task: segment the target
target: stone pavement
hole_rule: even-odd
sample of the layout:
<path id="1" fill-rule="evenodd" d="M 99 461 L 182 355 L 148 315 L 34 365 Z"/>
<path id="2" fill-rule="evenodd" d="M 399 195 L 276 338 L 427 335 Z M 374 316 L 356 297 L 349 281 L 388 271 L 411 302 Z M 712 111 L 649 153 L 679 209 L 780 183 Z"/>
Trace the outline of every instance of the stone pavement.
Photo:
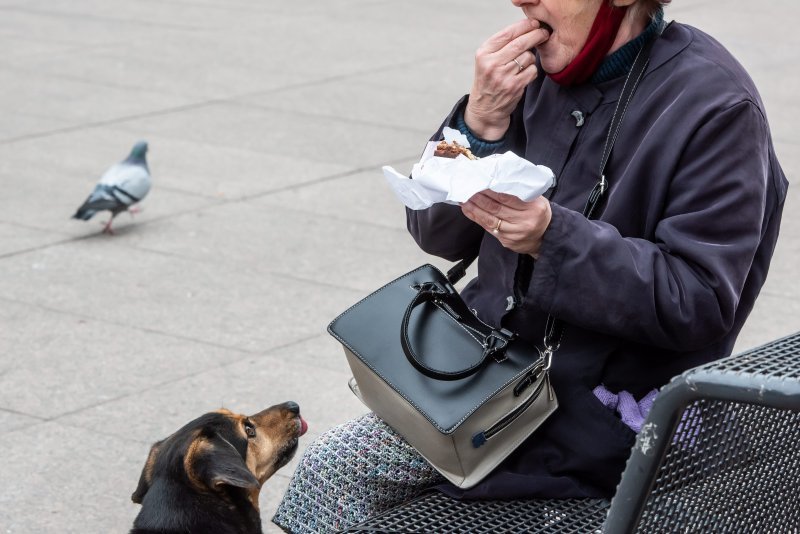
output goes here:
<path id="1" fill-rule="evenodd" d="M 385 186 L 379 168 L 386 163 L 407 170 L 456 98 L 469 89 L 474 50 L 485 37 L 520 17 L 509 1 L 352 0 L 297 2 L 226 0 L 0 0 L 0 430 L 0 533 L 126 532 L 139 508 L 129 501 L 150 445 L 194 417 L 222 406 L 246 413 L 289 399 L 298 401 L 311 427 L 301 446 L 329 427 L 365 412 L 346 387 L 348 372 L 340 347 L 324 331 L 330 320 L 372 289 L 428 259 L 405 232 L 403 210 Z M 790 181 L 800 173 L 797 93 L 800 88 L 800 34 L 795 30 L 800 8 L 791 0 L 676 0 L 666 15 L 704 28 L 728 46 L 753 74 L 765 100 L 779 154 Z M 737 348 L 747 348 L 800 329 L 800 293 L 794 273 L 800 256 L 798 187 L 791 189 L 772 273 Z M 138 139 L 149 140 L 154 187 L 139 216 L 120 215 L 115 236 L 99 235 L 101 217 L 86 223 L 69 219 L 107 165 L 123 158 Z M 296 461 L 268 482 L 261 499 L 265 530 Z"/>

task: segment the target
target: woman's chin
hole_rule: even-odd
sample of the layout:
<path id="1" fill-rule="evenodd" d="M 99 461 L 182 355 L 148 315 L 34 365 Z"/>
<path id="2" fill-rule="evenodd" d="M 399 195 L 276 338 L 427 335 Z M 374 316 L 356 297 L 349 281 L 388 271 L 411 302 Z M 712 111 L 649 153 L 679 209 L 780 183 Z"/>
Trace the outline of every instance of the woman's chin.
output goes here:
<path id="1" fill-rule="evenodd" d="M 569 63 L 569 54 L 564 52 L 563 47 L 559 47 L 557 42 L 548 40 L 540 45 L 536 49 L 543 71 L 548 74 L 554 74 L 562 71 Z"/>
<path id="2" fill-rule="evenodd" d="M 567 63 L 561 61 L 549 59 L 545 56 L 540 53 L 540 58 L 542 69 L 545 73 L 550 74 L 556 74 L 562 71 L 567 67 Z"/>

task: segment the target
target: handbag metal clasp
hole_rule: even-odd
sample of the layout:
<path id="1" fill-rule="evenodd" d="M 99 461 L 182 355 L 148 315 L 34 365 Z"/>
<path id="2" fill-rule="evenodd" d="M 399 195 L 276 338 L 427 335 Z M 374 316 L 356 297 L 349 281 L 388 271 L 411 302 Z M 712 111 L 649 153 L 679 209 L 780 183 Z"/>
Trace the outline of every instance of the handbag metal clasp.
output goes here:
<path id="1" fill-rule="evenodd" d="M 507 359 L 505 354 L 508 343 L 516 337 L 516 334 L 504 328 L 498 331 L 494 329 L 487 337 L 484 344 L 484 355 L 488 355 L 495 359 L 496 362 L 501 363 Z"/>
<path id="2" fill-rule="evenodd" d="M 549 371 L 551 367 L 553 355 L 555 351 L 559 348 L 559 344 L 554 347 L 545 344 L 545 349 L 542 351 L 540 351 L 544 360 L 544 370 Z"/>
<path id="3" fill-rule="evenodd" d="M 444 285 L 438 282 L 432 281 L 412 285 L 411 288 L 421 293 L 423 292 L 432 294 L 433 295 L 445 296 L 454 293 L 450 286 Z"/>

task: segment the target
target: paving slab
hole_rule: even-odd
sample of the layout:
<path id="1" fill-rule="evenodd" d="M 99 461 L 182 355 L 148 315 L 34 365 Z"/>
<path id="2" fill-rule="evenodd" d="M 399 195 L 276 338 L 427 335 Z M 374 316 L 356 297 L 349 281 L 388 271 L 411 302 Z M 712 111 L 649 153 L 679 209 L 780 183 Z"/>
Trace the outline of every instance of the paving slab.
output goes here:
<path id="1" fill-rule="evenodd" d="M 362 163 L 359 167 L 374 166 L 398 159 L 398 154 L 407 159 L 418 155 L 420 150 L 418 138 L 385 126 L 373 126 L 310 115 L 306 115 L 276 110 L 268 110 L 236 103 L 219 103 L 144 119 L 134 119 L 118 124 L 119 128 L 145 136 L 152 134 L 205 143 L 215 143 L 225 147 L 235 147 L 318 162 L 345 164 Z"/>
<path id="2" fill-rule="evenodd" d="M 113 20 L 96 17 L 83 17 L 61 12 L 32 8 L 28 1 L 0 4 L 2 11 L 3 24 L 0 30 L 0 35 L 23 39 L 27 42 L 32 41 L 59 43 L 67 45 L 100 45 L 123 42 L 126 34 L 136 22 L 117 20 L 115 25 Z"/>
<path id="3" fill-rule="evenodd" d="M 365 408 L 350 391 L 347 385 L 350 374 L 346 370 L 334 371 L 295 361 L 293 352 L 288 347 L 196 373 L 188 377 L 159 385 L 63 416 L 58 421 L 63 424 L 100 431 L 117 436 L 131 436 L 142 443 L 151 443 L 167 436 L 189 421 L 205 413 L 225 407 L 237 413 L 252 414 L 278 403 L 293 400 L 301 406 L 301 412 L 309 425 L 309 436 L 318 435 L 338 423 L 366 412 Z M 322 358 L 339 357 L 344 368 L 344 357 L 340 349 L 318 355 Z M 146 448 L 141 460 L 146 457 Z"/>
<path id="4" fill-rule="evenodd" d="M 365 222 L 355 225 L 351 220 L 272 206 L 262 206 L 257 202 L 230 202 L 215 208 L 177 216 L 158 224 L 159 231 L 132 234 L 127 242 L 139 248 L 189 259 L 202 265 L 217 264 L 229 273 L 240 272 L 258 279 L 263 275 L 259 285 L 264 286 L 270 280 L 277 284 L 272 290 L 278 293 L 285 290 L 275 276 L 318 285 L 313 292 L 326 292 L 326 287 L 350 289 L 359 293 L 372 290 L 427 260 L 403 227 L 390 228 Z M 301 301 L 283 312 L 305 307 Z M 243 236 L 233 242 L 230 237 L 238 234 Z M 314 298 L 313 294 L 306 296 L 298 295 L 299 299 Z M 295 226 L 287 225 L 287 221 L 295 221 Z M 435 262 L 447 265 L 442 259 Z"/>
<path id="5" fill-rule="evenodd" d="M 427 53 L 423 42 L 417 45 L 429 57 L 438 45 L 447 44 L 450 51 L 454 50 L 453 36 L 459 26 L 443 23 L 460 18 L 476 27 L 478 18 L 463 14 L 433 11 L 420 22 L 419 11 L 425 5 L 418 2 L 398 6 L 393 12 L 374 2 L 358 2 L 359 18 L 351 17 L 338 2 L 336 7 L 317 2 L 311 7 L 300 4 L 270 9 L 247 7 L 248 16 L 243 17 L 240 10 L 221 9 L 218 5 L 198 4 L 183 17 L 174 17 L 175 4 L 157 5 L 147 12 L 136 6 L 119 7 L 96 1 L 77 5 L 62 1 L 50 5 L 39 2 L 23 7 L 9 7 L 5 10 L 16 30 L 11 35 L 31 35 L 53 40 L 101 45 L 103 49 L 58 57 L 56 61 L 45 58 L 40 63 L 27 66 L 39 71 L 109 84 L 127 84 L 136 88 L 210 97 L 251 91 L 292 81 L 307 82 L 317 79 L 332 61 L 336 61 L 336 75 L 375 69 L 401 61 L 405 63 L 415 56 L 417 47 L 407 47 L 403 57 L 399 59 L 394 39 L 371 39 L 376 30 L 400 40 L 405 39 L 410 28 L 416 29 L 415 39 L 433 36 Z M 171 76 L 170 68 L 177 63 L 183 64 L 184 77 Z M 117 37 L 123 33 L 136 33 L 140 39 L 124 41 Z M 370 40 L 370 46 L 364 46 L 352 35 L 363 35 Z M 77 37 L 64 28 L 76 26 L 80 31 Z M 214 38 L 225 31 L 225 40 Z M 227 30 L 237 26 L 236 33 Z M 476 43 L 469 42 L 470 51 Z"/>
<path id="6" fill-rule="evenodd" d="M 312 160 L 216 143 L 212 135 L 208 141 L 195 141 L 177 136 L 157 135 L 147 128 L 121 127 L 117 125 L 102 125 L 70 130 L 0 145 L 0 172 L 14 183 L 18 198 L 0 200 L 14 209 L 36 200 L 41 211 L 74 209 L 86 196 L 108 166 L 125 158 L 137 140 L 146 140 L 149 144 L 147 159 L 153 182 L 152 193 L 141 205 L 153 204 L 160 195 L 166 198 L 164 215 L 214 203 L 190 197 L 204 197 L 216 201 L 243 198 L 342 175 L 352 171 L 353 165 Z M 76 197 L 62 207 L 57 208 L 54 202 L 67 202 L 67 193 Z M 175 197 L 174 192 L 186 195 L 182 200 Z M 0 217 L 9 217 L 4 212 Z"/>
<path id="7" fill-rule="evenodd" d="M 94 432 L 50 422 L 5 433 L 0 436 L 0 447 L 3 451 L 3 482 L 0 486 L 0 526 L 2 532 L 14 534 L 51 532 L 55 533 L 84 534 L 88 532 L 127 533 L 137 511 L 130 501 L 130 496 L 135 488 L 146 456 L 140 455 L 143 444 L 132 440 L 110 436 L 104 432 Z"/>
<path id="8" fill-rule="evenodd" d="M 474 71 L 473 54 L 442 54 L 417 61 L 411 61 L 382 69 L 351 76 L 350 80 L 370 86 L 370 92 L 377 92 L 381 94 L 392 94 L 397 88 L 406 88 L 429 96 L 415 104 L 413 108 L 429 106 L 428 100 L 439 101 L 443 98 L 449 105 L 444 113 L 450 112 L 450 107 L 464 94 L 468 92 L 472 82 L 472 76 Z M 440 116 L 436 122 L 441 122 L 445 116 Z"/>
<path id="9" fill-rule="evenodd" d="M 34 154 L 27 156 L 0 146 L 0 158 L 13 152 L 14 156 L 0 161 L 0 172 L 5 183 L 11 185 L 5 191 L 1 202 L 0 221 L 12 225 L 16 225 L 73 238 L 96 238 L 109 217 L 108 212 L 101 212 L 88 221 L 70 219 L 76 210 L 86 199 L 107 167 L 120 160 L 125 158 L 136 138 L 126 135 L 124 143 L 115 144 L 113 155 L 101 156 L 91 167 L 75 160 L 86 157 L 87 152 L 63 154 L 63 169 L 57 169 L 58 162 L 50 166 L 45 159 Z M 219 203 L 223 199 L 197 195 L 159 187 L 159 177 L 154 174 L 153 194 L 141 202 L 142 213 L 135 215 L 123 212 L 115 220 L 113 227 L 117 230 L 139 231 L 140 223 L 149 222 L 177 213 L 188 212 Z M 18 246 L 10 242 L 0 248 L 12 248 Z M 21 233 L 18 243 L 26 245 Z M 35 235 L 29 234 L 34 239 L 34 243 L 41 243 Z M 74 165 L 76 170 L 68 169 Z"/>
<path id="10" fill-rule="evenodd" d="M 361 224 L 378 225 L 405 232 L 405 208 L 389 187 L 379 166 L 358 171 L 334 179 L 301 185 L 285 190 L 262 195 L 250 200 L 249 204 L 259 209 L 275 208 L 290 209 L 306 220 L 323 216 Z M 404 174 L 409 173 L 417 158 L 395 162 L 392 167 Z M 399 244 L 410 240 L 411 236 L 406 233 L 397 240 Z M 428 137 L 422 136 L 420 144 L 420 154 Z"/>
<path id="11" fill-rule="evenodd" d="M 42 418 L 37 418 L 9 411 L 6 409 L 0 409 L 0 435 L 20 429 L 27 428 L 32 428 L 44 422 Z"/>
<path id="12" fill-rule="evenodd" d="M 22 225 L 0 222 L 0 258 L 27 250 L 40 247 L 45 246 L 64 241 L 65 234 L 58 232 L 50 232 L 35 228 L 30 228 Z"/>
<path id="13" fill-rule="evenodd" d="M 338 177 L 350 173 L 353 165 L 313 161 L 303 158 L 299 159 L 276 153 L 269 153 L 232 146 L 221 146 L 214 142 L 206 143 L 156 135 L 146 135 L 150 148 L 150 167 L 154 182 L 154 191 L 159 193 L 162 188 L 191 195 L 199 195 L 219 200 L 238 200 Z M 118 133 L 130 138 L 130 133 L 120 129 Z M 161 215 L 167 215 L 176 213 L 168 210 Z"/>
<path id="14" fill-rule="evenodd" d="M 6 75 L 13 76 L 14 83 L 3 83 L 0 87 L 0 99 L 16 102 L 15 111 L 32 116 L 57 119 L 75 125 L 88 122 L 102 122 L 129 116 L 135 116 L 195 103 L 199 100 L 178 95 L 172 95 L 145 89 L 133 88 L 47 75 L 38 71 L 28 72 L 18 69 L 5 67 Z M 84 57 L 78 56 L 80 61 L 85 61 Z"/>
<path id="15" fill-rule="evenodd" d="M 96 318 L 122 325 L 128 325 L 220 346 L 248 350 L 265 350 L 301 340 L 319 333 L 334 315 L 341 311 L 342 303 L 354 300 L 357 294 L 352 290 L 320 285 L 313 286 L 273 274 L 253 274 L 245 269 L 184 259 L 176 255 L 131 249 L 109 241 L 108 236 L 100 236 L 5 259 L 0 267 L 0 297 L 89 318 Z"/>
<path id="16" fill-rule="evenodd" d="M 20 138 L 35 137 L 56 130 L 60 130 L 74 126 L 74 122 L 48 117 L 36 116 L 11 111 L 4 113 L 4 119 L 0 124 L 0 143 Z"/>
<path id="17" fill-rule="evenodd" d="M 788 297 L 764 291 L 759 297 L 749 318 L 738 338 L 735 346 L 734 353 L 759 346 L 793 333 L 800 331 L 799 319 L 800 315 L 800 301 L 795 297 Z"/>
<path id="18" fill-rule="evenodd" d="M 242 43 L 239 50 L 229 50 L 228 41 L 221 46 L 212 47 L 214 30 L 198 31 L 166 31 L 162 30 L 132 42 L 110 43 L 93 47 L 77 46 L 59 50 L 52 54 L 39 53 L 34 56 L 10 56 L 0 61 L 20 74 L 32 77 L 37 74 L 29 84 L 35 87 L 46 82 L 71 84 L 78 88 L 88 85 L 98 86 L 94 91 L 107 91 L 103 95 L 127 94 L 132 103 L 146 106 L 156 101 L 161 105 L 174 105 L 204 101 L 310 81 L 311 75 L 275 68 L 264 58 L 255 59 L 246 53 L 247 48 L 258 43 Z M 172 75 L 176 64 L 182 64 L 185 74 L 179 77 Z M 263 76 L 253 76 L 253 72 L 262 70 L 271 74 Z M 205 54 L 196 54 L 197 48 L 206 48 Z M 136 97 L 141 92 L 142 100 Z"/>
<path id="19" fill-rule="evenodd" d="M 0 320 L 4 326 L 0 339 L 0 406 L 18 413 L 46 419 L 52 419 L 198 373 L 206 369 L 222 366 L 248 357 L 251 353 L 197 342 L 187 341 L 185 337 L 177 337 L 63 312 L 58 312 L 31 305 L 2 301 Z"/>
<path id="20" fill-rule="evenodd" d="M 237 100 L 260 108 L 287 111 L 345 120 L 349 122 L 360 122 L 365 125 L 385 127 L 398 130 L 406 130 L 410 138 L 417 132 L 423 145 L 429 134 L 433 133 L 454 104 L 452 94 L 426 93 L 407 83 L 391 89 L 392 99 L 387 101 L 384 90 L 377 90 L 361 81 L 332 80 L 304 87 L 279 90 L 243 97 Z"/>

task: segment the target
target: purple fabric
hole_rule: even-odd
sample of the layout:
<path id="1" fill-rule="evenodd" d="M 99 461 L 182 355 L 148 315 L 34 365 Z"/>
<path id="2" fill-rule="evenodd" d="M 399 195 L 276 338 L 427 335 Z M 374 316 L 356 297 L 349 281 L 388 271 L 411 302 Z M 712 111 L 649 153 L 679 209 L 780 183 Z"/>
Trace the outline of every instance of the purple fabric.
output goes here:
<path id="1" fill-rule="evenodd" d="M 647 394 L 638 402 L 640 410 L 644 415 L 648 414 L 651 409 L 654 402 L 658 394 L 657 390 L 653 389 Z"/>
<path id="2" fill-rule="evenodd" d="M 603 405 L 612 410 L 616 410 L 618 405 L 619 399 L 618 395 L 613 393 L 606 388 L 602 385 L 598 385 L 593 391 L 594 395 L 603 403 Z"/>
<path id="3" fill-rule="evenodd" d="M 673 436 L 673 444 L 680 444 L 685 448 L 690 448 L 694 447 L 696 439 L 699 435 L 702 429 L 702 425 L 703 421 L 699 409 L 695 406 L 689 406 L 683 413 Z"/>
<path id="4" fill-rule="evenodd" d="M 603 405 L 617 413 L 625 424 L 634 431 L 638 433 L 640 431 L 645 419 L 649 412 L 658 393 L 658 391 L 654 389 L 644 396 L 638 403 L 628 391 L 622 391 L 618 394 L 614 394 L 601 384 L 594 389 L 593 393 Z"/>

